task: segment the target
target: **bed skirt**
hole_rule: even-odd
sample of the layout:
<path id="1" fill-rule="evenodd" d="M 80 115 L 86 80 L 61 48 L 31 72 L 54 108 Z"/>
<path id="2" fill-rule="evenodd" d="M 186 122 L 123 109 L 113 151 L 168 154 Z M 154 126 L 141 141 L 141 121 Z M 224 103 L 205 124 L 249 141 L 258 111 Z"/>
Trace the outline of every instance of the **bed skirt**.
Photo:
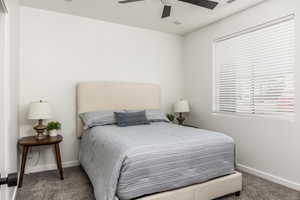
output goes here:
<path id="1" fill-rule="evenodd" d="M 242 191 L 242 174 L 236 171 L 236 173 L 222 177 L 203 183 L 187 187 L 166 192 L 156 194 L 136 199 L 139 200 L 210 200 L 234 193 Z"/>

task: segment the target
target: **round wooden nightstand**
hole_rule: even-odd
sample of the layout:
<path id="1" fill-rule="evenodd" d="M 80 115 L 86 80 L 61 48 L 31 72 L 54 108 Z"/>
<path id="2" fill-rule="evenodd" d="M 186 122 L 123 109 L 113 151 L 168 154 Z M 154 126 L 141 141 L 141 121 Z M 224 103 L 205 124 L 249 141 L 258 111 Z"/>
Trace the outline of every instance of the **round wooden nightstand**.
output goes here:
<path id="1" fill-rule="evenodd" d="M 22 159 L 20 176 L 18 188 L 22 187 L 23 177 L 24 174 L 27 157 L 28 152 L 29 148 L 35 146 L 54 145 L 55 154 L 56 156 L 57 166 L 60 176 L 61 180 L 63 180 L 64 179 L 63 174 L 62 163 L 61 159 L 59 143 L 62 142 L 63 138 L 61 135 L 60 135 L 53 137 L 49 137 L 49 136 L 42 140 L 38 140 L 35 136 L 24 137 L 20 139 L 19 139 L 18 143 L 21 147 L 22 145 Z"/>

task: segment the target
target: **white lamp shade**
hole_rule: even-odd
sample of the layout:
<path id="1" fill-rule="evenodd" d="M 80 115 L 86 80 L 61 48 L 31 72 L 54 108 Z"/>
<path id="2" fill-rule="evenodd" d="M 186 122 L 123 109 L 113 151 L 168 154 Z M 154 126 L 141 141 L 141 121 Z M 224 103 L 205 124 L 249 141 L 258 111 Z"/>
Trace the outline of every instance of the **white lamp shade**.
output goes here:
<path id="1" fill-rule="evenodd" d="M 188 113 L 190 111 L 189 108 L 189 104 L 187 100 L 180 100 L 182 101 L 177 101 L 179 102 L 175 103 L 174 108 L 174 112 L 177 113 Z"/>
<path id="2" fill-rule="evenodd" d="M 51 111 L 51 107 L 49 103 L 47 102 L 39 101 L 41 102 L 33 102 L 30 104 L 28 116 L 29 119 L 37 120 L 42 119 L 51 119 L 52 115 Z"/>

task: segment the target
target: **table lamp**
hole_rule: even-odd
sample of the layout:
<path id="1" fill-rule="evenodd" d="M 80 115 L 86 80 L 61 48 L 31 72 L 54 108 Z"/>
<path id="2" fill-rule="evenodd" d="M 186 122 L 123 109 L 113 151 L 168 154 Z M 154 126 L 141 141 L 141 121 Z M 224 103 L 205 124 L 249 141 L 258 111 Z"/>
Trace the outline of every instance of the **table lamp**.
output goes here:
<path id="1" fill-rule="evenodd" d="M 51 107 L 49 103 L 44 101 L 40 101 L 38 102 L 33 102 L 30 104 L 28 118 L 32 120 L 38 120 L 38 125 L 37 125 L 33 128 L 36 130 L 37 134 L 36 139 L 41 140 L 46 138 L 47 137 L 43 134 L 47 126 L 43 125 L 43 120 L 49 119 L 52 117 L 51 114 Z"/>
<path id="2" fill-rule="evenodd" d="M 187 100 L 182 100 L 178 101 L 177 103 L 175 103 L 174 107 L 174 111 L 175 113 L 179 113 L 179 118 L 178 116 L 177 120 L 180 125 L 182 125 L 185 119 L 183 116 L 183 113 L 188 113 L 189 111 L 189 104 Z"/>

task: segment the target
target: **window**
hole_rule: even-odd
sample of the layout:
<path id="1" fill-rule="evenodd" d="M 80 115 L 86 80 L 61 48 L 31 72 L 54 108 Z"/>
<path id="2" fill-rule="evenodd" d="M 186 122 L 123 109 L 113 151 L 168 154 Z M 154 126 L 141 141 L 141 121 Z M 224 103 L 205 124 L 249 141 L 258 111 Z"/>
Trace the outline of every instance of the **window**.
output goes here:
<path id="1" fill-rule="evenodd" d="M 254 28 L 216 40 L 214 44 L 215 61 L 214 80 L 215 84 L 214 93 L 214 111 L 219 112 L 249 114 L 268 115 L 293 115 L 295 108 L 294 68 L 295 62 L 295 33 L 294 16 L 289 16 Z"/>

